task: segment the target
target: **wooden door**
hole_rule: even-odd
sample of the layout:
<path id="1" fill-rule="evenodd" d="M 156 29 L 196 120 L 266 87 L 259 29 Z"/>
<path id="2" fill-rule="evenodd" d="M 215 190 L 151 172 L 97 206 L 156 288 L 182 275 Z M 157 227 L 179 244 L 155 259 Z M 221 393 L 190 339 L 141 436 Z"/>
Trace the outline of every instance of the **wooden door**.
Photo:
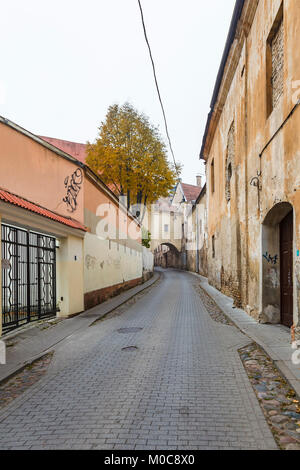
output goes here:
<path id="1" fill-rule="evenodd" d="M 286 326 L 291 327 L 293 324 L 293 212 L 290 212 L 283 220 L 280 225 L 280 274 L 281 296 L 281 323 Z"/>

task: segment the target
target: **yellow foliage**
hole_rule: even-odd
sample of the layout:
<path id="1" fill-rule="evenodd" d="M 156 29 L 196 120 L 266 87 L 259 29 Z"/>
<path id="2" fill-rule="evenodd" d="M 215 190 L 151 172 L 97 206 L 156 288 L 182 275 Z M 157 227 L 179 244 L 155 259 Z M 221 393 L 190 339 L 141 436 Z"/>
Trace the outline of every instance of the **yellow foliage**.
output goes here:
<path id="1" fill-rule="evenodd" d="M 161 197 L 167 197 L 170 191 L 176 183 L 177 175 L 180 171 L 181 167 L 176 168 L 168 162 L 166 148 L 157 128 L 150 124 L 148 117 L 140 113 L 126 102 L 123 106 L 113 105 L 109 107 L 105 120 L 99 128 L 99 134 L 94 144 L 88 143 L 88 150 L 87 163 L 93 170 L 101 175 L 101 179 L 112 188 L 116 194 L 128 196 L 128 207 L 132 204 L 149 204 L 157 200 Z"/>

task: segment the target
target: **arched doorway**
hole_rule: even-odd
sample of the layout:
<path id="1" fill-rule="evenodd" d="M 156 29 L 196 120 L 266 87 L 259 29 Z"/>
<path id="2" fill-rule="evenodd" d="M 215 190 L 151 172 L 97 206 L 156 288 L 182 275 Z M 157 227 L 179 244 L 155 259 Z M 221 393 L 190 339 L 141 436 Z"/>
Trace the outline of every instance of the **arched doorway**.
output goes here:
<path id="1" fill-rule="evenodd" d="M 294 227 L 294 214 L 293 207 L 290 203 L 284 202 L 276 205 L 269 211 L 263 223 L 262 230 L 262 298 L 261 321 L 265 323 L 280 323 L 288 327 L 293 326 L 293 309 L 294 301 L 293 297 L 294 285 L 294 257 L 293 253 Z"/>

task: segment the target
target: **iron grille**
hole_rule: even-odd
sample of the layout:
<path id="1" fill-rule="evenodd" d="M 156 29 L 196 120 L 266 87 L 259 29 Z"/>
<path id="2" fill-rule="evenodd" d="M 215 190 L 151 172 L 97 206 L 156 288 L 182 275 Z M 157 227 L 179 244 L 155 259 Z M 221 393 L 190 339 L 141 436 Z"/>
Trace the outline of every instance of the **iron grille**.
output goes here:
<path id="1" fill-rule="evenodd" d="M 26 323 L 56 314 L 56 242 L 55 238 L 48 236 L 39 234 L 22 229 L 2 224 L 1 229 L 2 251 L 2 326 L 4 332 L 22 325 Z"/>

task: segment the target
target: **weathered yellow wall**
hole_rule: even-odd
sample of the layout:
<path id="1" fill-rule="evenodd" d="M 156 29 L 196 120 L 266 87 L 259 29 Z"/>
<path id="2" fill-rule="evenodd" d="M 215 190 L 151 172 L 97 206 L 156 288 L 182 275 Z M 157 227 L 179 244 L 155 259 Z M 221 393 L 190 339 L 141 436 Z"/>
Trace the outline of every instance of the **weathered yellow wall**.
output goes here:
<path id="1" fill-rule="evenodd" d="M 284 93 L 269 118 L 267 114 L 266 81 L 266 48 L 268 38 L 282 0 L 260 0 L 247 39 L 243 35 L 242 28 L 239 28 L 237 40 L 242 42 L 242 50 L 213 139 L 207 160 L 208 208 L 209 278 L 211 283 L 235 298 L 236 304 L 243 306 L 254 317 L 264 322 L 264 297 L 266 276 L 276 277 L 276 272 L 271 272 L 263 257 L 263 250 L 266 245 L 268 237 L 263 223 L 269 211 L 279 203 L 288 202 L 294 207 L 294 323 L 299 326 L 298 312 L 300 308 L 299 291 L 300 283 L 300 261 L 297 252 L 300 248 L 300 108 L 296 110 L 260 158 L 261 151 L 289 114 L 294 106 L 292 99 L 296 90 L 292 87 L 293 82 L 300 79 L 300 0 L 284 0 Z M 231 184 L 231 200 L 227 203 L 225 195 L 225 165 L 228 132 L 233 120 L 235 124 L 235 159 Z M 215 170 L 215 194 L 211 192 L 210 175 L 211 164 L 213 157 Z M 261 172 L 260 182 L 261 186 L 259 197 L 257 188 L 249 185 L 251 178 L 255 177 Z M 216 238 L 216 257 L 212 260 L 211 251 L 211 239 L 214 234 Z M 223 81 L 222 90 L 226 89 L 226 85 Z"/>
<path id="2" fill-rule="evenodd" d="M 239 64 L 226 101 L 213 142 L 207 167 L 208 238 L 208 255 L 209 259 L 208 274 L 210 282 L 227 294 L 233 295 L 237 304 L 240 304 L 241 263 L 238 259 L 236 247 L 241 237 L 241 226 L 243 222 L 242 212 L 239 206 L 242 202 L 241 188 L 244 184 L 244 165 L 245 153 L 244 149 L 245 117 L 244 95 L 245 91 L 245 74 L 241 76 L 245 60 L 245 49 L 243 49 Z M 228 134 L 233 121 L 235 125 L 236 145 L 235 160 L 233 164 L 233 175 L 231 179 L 231 199 L 227 203 L 225 191 L 225 169 L 227 150 Z M 214 158 L 215 190 L 212 193 L 211 178 L 211 164 Z M 215 258 L 212 258 L 212 236 L 215 236 Z"/>

